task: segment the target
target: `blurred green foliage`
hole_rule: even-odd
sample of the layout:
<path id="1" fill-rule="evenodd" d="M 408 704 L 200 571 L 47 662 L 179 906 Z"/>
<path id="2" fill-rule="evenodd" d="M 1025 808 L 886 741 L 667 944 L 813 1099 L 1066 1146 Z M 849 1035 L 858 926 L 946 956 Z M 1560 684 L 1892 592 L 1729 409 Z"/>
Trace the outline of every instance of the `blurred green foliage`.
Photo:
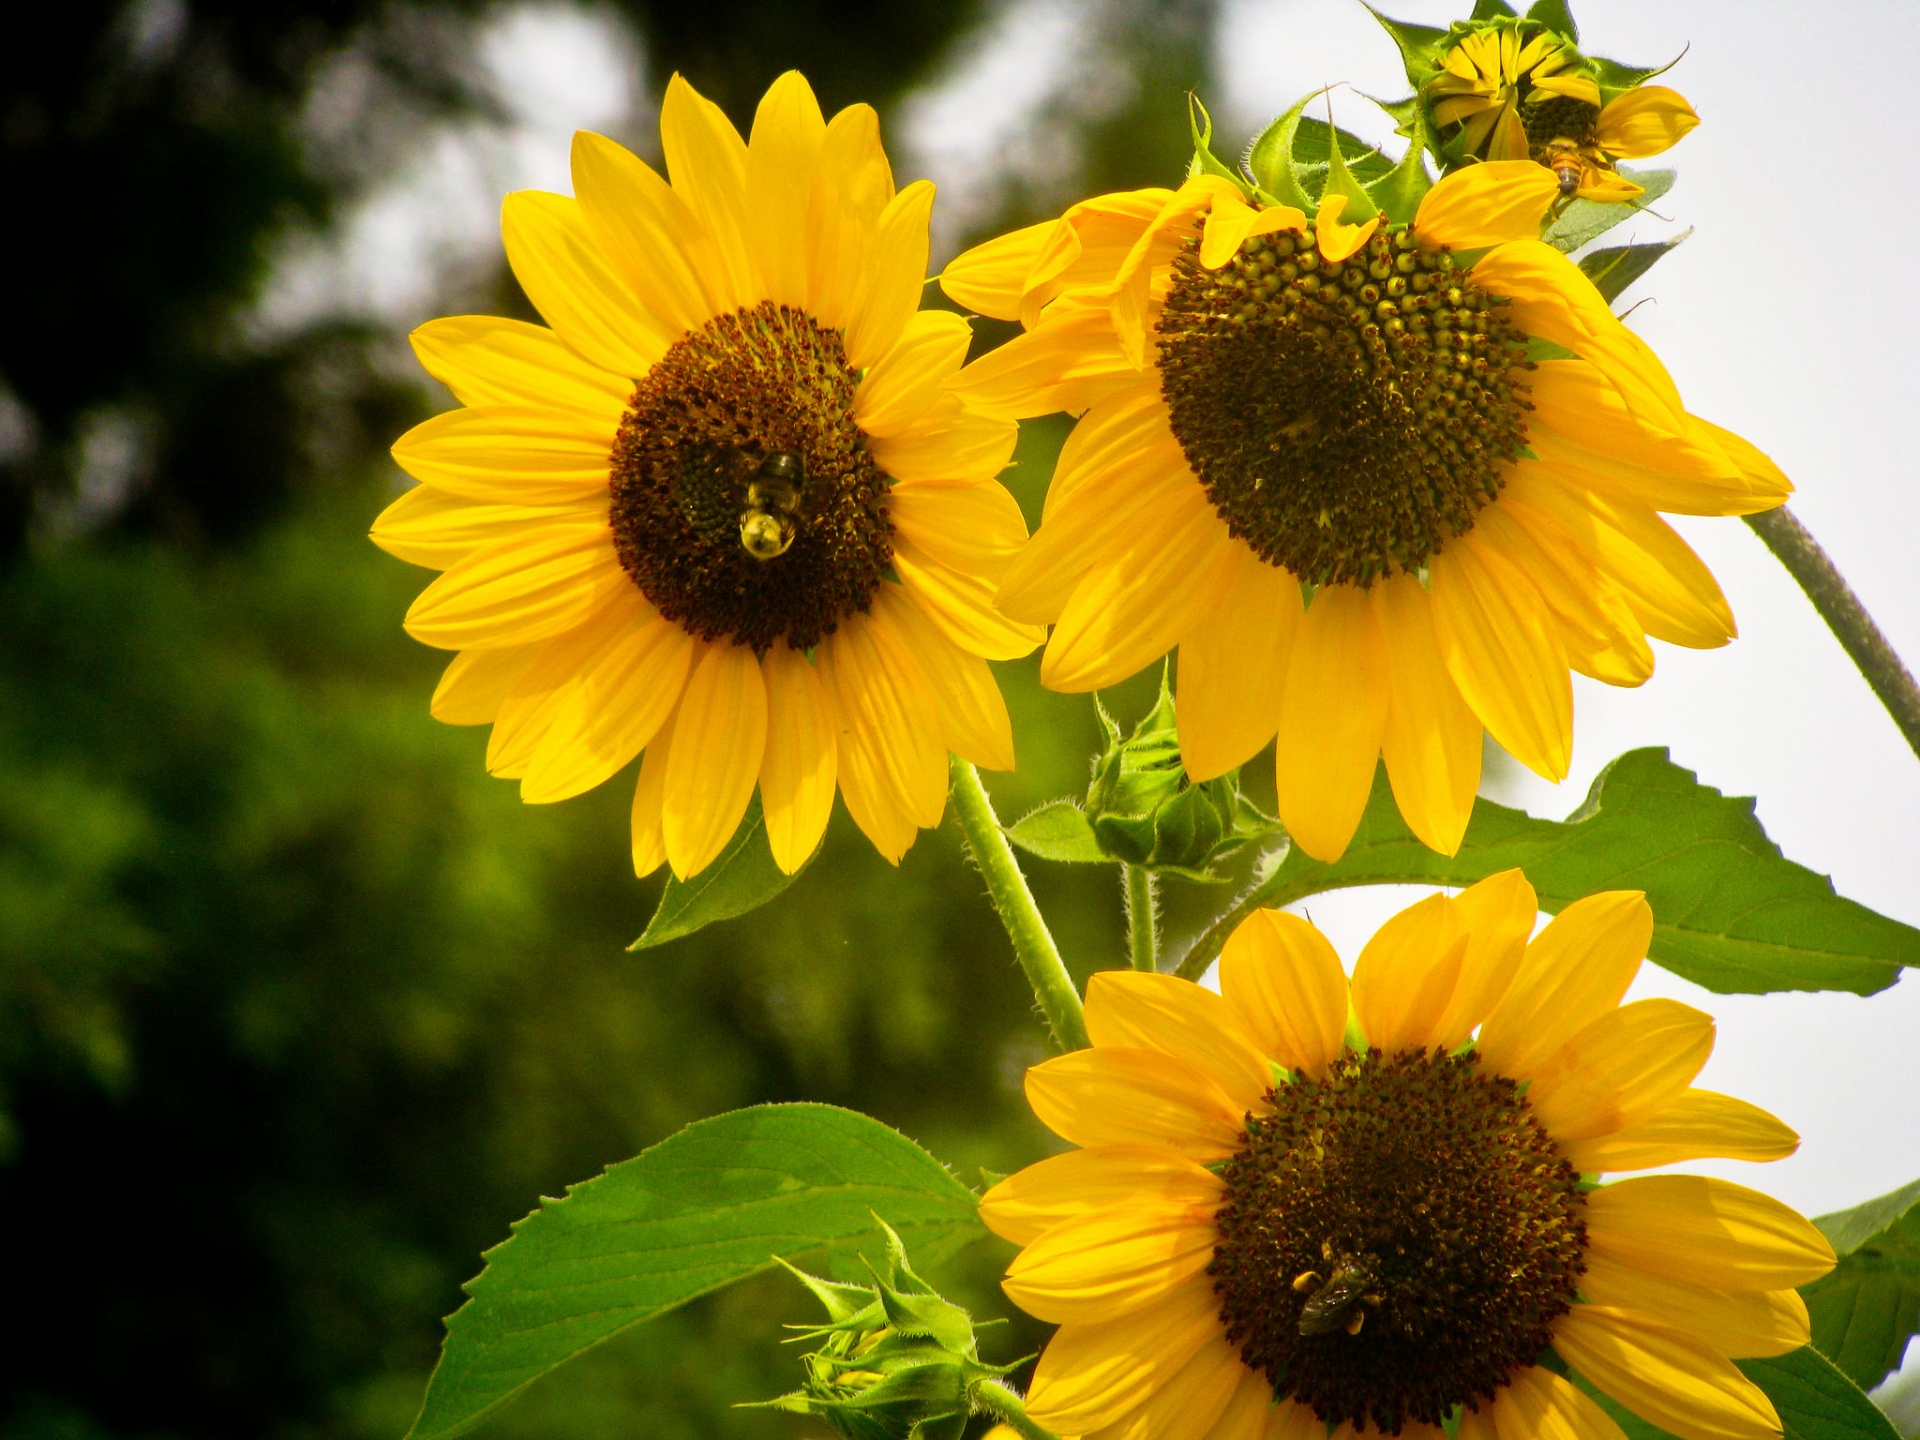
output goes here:
<path id="1" fill-rule="evenodd" d="M 85 0 L 41 13 L 38 43 L 0 46 L 0 168 L 23 213 L 0 231 L 0 259 L 16 279 L 0 338 L 0 1168 L 0 1267 L 6 1277 L 0 1437 L 396 1437 L 411 1417 L 460 1283 L 533 1204 L 701 1116 L 764 1099 L 813 1098 L 871 1110 L 959 1166 L 1011 1170 L 1046 1143 L 1018 1098 L 1021 1070 L 1042 1053 L 1029 997 L 951 826 L 924 835 L 896 872 L 838 815 L 821 861 L 775 905 L 651 953 L 626 955 L 658 892 L 627 864 L 628 775 L 564 806 L 532 809 L 483 771 L 485 733 L 432 723 L 425 704 L 441 660 L 403 637 L 398 619 L 426 578 L 368 545 L 365 526 L 399 483 L 383 447 L 440 400 L 392 376 L 393 335 L 332 323 L 261 341 L 243 325 L 284 227 L 332 225 L 378 169 L 344 173 L 317 161 L 301 130 L 302 101 L 325 66 L 351 50 L 382 77 L 389 167 L 428 118 L 482 106 L 468 43 L 488 8 L 356 0 Z M 808 1422 L 729 1406 L 792 1389 L 798 1373 L 777 1329 L 810 1309 L 792 1283 L 765 1279 L 656 1322 L 539 1387 L 486 1433 L 546 1437 L 796 1435 Z M 829 103 L 896 101 L 974 43 L 990 4 L 627 0 L 653 80 L 678 67 L 743 118 L 767 78 L 799 63 Z M 1048 119 L 1076 136 L 1088 185 L 1165 182 L 1184 162 L 1178 91 L 1198 79 L 1213 6 L 1113 1 L 1086 10 L 1106 46 L 1108 102 Z M 1083 784 L 1098 734 L 1086 700 L 1041 693 L 1027 662 L 1002 667 L 1023 751 L 1018 775 L 988 778 L 1005 817 Z M 1117 877 L 1103 870 L 1040 866 L 1033 882 L 1072 956 L 1120 963 Z M 134 486 L 108 504 L 86 492 L 88 454 L 113 422 L 133 452 Z M 1006 1313 L 992 1283 L 1006 1254 L 983 1246 L 936 1278 L 979 1314 Z M 1030 428 L 1012 478 L 1033 515 L 1062 430 Z M 991 1360 L 1032 1351 L 1039 1337 L 1021 1324 L 990 1333 Z M 1042 199 L 1014 189 L 998 221 L 1023 223 Z M 1149 677 L 1111 700 L 1129 718 L 1150 703 Z"/>

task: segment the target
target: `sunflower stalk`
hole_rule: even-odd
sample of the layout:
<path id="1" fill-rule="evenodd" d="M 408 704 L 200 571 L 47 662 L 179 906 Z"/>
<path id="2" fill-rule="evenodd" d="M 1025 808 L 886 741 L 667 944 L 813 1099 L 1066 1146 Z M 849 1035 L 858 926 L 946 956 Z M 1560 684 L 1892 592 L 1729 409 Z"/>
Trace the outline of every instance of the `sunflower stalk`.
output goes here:
<path id="1" fill-rule="evenodd" d="M 1888 640 L 1818 542 L 1786 507 L 1781 507 L 1743 517 L 1798 584 L 1889 713 L 1916 756 L 1920 758 L 1920 687 Z"/>
<path id="2" fill-rule="evenodd" d="M 1131 966 L 1136 970 L 1156 971 L 1158 947 L 1157 880 L 1153 871 L 1141 865 L 1125 864 L 1122 868 L 1124 876 L 1126 908 L 1129 932 Z"/>
<path id="3" fill-rule="evenodd" d="M 1089 1045 L 1080 996 L 1039 909 L 974 766 L 957 755 L 949 755 L 951 789 L 956 815 L 988 888 L 989 895 L 1058 1046 L 1066 1052 Z"/>
<path id="4" fill-rule="evenodd" d="M 1023 1399 L 1005 1384 L 992 1380 L 984 1380 L 975 1384 L 970 1391 L 970 1397 L 977 1409 L 1012 1429 L 1024 1440 L 1059 1440 L 1053 1433 L 1040 1426 L 1029 1417 Z"/>

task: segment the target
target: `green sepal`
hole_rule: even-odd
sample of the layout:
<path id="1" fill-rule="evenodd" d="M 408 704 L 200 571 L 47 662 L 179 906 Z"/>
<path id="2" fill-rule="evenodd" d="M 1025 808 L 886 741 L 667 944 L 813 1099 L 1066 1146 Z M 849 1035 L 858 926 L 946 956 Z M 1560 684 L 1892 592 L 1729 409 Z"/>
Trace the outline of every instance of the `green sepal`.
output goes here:
<path id="1" fill-rule="evenodd" d="M 1642 276 L 1662 257 L 1693 234 L 1691 229 L 1664 241 L 1605 248 L 1593 251 L 1581 257 L 1578 264 L 1604 298 L 1611 303 L 1630 285 Z"/>
<path id="2" fill-rule="evenodd" d="M 1435 183 L 1427 168 L 1424 156 L 1433 143 L 1425 109 L 1415 97 L 1398 105 L 1374 102 L 1401 125 L 1400 133 L 1408 135 L 1409 143 L 1404 155 L 1389 173 L 1371 185 L 1370 193 L 1393 224 L 1411 224 L 1422 200 Z"/>
<path id="3" fill-rule="evenodd" d="M 1442 59 L 1454 38 L 1452 30 L 1391 19 L 1367 4 L 1369 12 L 1396 43 L 1410 84 L 1417 90 L 1440 71 Z"/>
<path id="4" fill-rule="evenodd" d="M 1604 103 L 1672 69 L 1686 54 L 1685 48 L 1673 59 L 1658 67 L 1634 67 L 1600 56 L 1585 57 L 1599 87 Z"/>
<path id="5" fill-rule="evenodd" d="M 774 1262 L 784 1269 L 809 1290 L 828 1312 L 831 1324 L 838 1324 L 852 1319 L 871 1307 L 873 1300 L 871 1292 L 865 1287 L 838 1282 L 810 1275 L 777 1256 Z"/>
<path id="6" fill-rule="evenodd" d="M 1625 167 L 1615 167 L 1618 174 L 1642 187 L 1643 194 L 1629 201 L 1605 202 L 1575 199 L 1557 216 L 1542 235 L 1544 241 L 1565 253 L 1577 250 L 1611 229 L 1645 210 L 1670 190 L 1676 178 L 1674 170 L 1634 171 Z"/>
<path id="7" fill-rule="evenodd" d="M 1215 156 L 1210 148 L 1213 131 L 1210 115 L 1196 93 L 1189 91 L 1187 95 L 1190 126 L 1195 151 L 1188 167 L 1188 179 L 1200 174 L 1213 174 L 1229 180 L 1245 194 L 1249 190 L 1246 179 Z"/>
<path id="8" fill-rule="evenodd" d="M 785 874 L 775 862 L 766 833 L 761 803 L 757 792 L 751 797 L 739 826 L 718 857 L 702 872 L 684 881 L 670 875 L 654 913 L 642 935 L 627 948 L 631 951 L 653 948 L 692 933 L 712 923 L 749 913 L 782 894 L 817 857 L 818 849 L 792 874 Z"/>
<path id="9" fill-rule="evenodd" d="M 1535 0 L 1526 13 L 1525 19 L 1540 23 L 1548 29 L 1558 33 L 1577 46 L 1579 38 L 1577 25 L 1565 0 Z"/>
<path id="10" fill-rule="evenodd" d="M 1079 801 L 1069 796 L 1042 805 L 1003 829 L 1009 840 L 1027 852 L 1044 859 L 1066 863 L 1109 863 L 1111 858 L 1101 849 L 1099 840 Z"/>
<path id="11" fill-rule="evenodd" d="M 1840 1256 L 1835 1270 L 1801 1289 L 1809 1311 L 1814 1345 L 1862 1389 L 1877 1386 L 1900 1362 L 1914 1333 L 1920 1333 L 1920 1180 L 1845 1212 L 1818 1217 L 1813 1220 Z"/>
<path id="12" fill-rule="evenodd" d="M 1275 203 L 1293 207 L 1311 215 L 1315 205 L 1302 186 L 1294 168 L 1294 155 L 1296 138 L 1306 106 L 1328 91 L 1323 89 L 1304 96 L 1271 122 L 1251 144 L 1246 157 L 1246 169 L 1261 193 Z"/>
<path id="13" fill-rule="evenodd" d="M 1500 19 L 1519 19 L 1516 11 L 1503 0 L 1477 0 L 1468 22 L 1479 22 Z"/>
<path id="14" fill-rule="evenodd" d="M 1339 218 L 1342 223 L 1360 225 L 1377 217 L 1381 210 L 1372 197 L 1349 170 L 1340 149 L 1337 130 L 1329 124 L 1328 145 L 1328 175 L 1322 190 L 1322 204 L 1328 195 L 1344 195 L 1349 203 Z"/>

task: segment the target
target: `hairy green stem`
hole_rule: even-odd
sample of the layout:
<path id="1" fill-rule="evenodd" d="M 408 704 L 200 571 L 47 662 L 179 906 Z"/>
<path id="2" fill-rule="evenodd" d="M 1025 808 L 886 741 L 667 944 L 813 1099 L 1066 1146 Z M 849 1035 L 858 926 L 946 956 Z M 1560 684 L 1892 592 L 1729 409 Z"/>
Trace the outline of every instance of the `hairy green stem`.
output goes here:
<path id="1" fill-rule="evenodd" d="M 1088 1046 L 1081 999 L 995 814 L 975 766 L 955 754 L 949 757 L 953 804 L 972 853 L 986 881 L 988 892 L 1059 1048 L 1069 1051 Z"/>
<path id="2" fill-rule="evenodd" d="M 1157 878 L 1152 871 L 1142 866 L 1123 864 L 1131 965 L 1136 970 L 1153 971 L 1157 969 L 1158 935 L 1157 892 Z"/>
<path id="3" fill-rule="evenodd" d="M 1021 1397 L 1004 1385 L 992 1380 L 984 1380 L 974 1385 L 970 1393 L 976 1408 L 1012 1428 L 1025 1440 L 1058 1440 L 1053 1434 L 1031 1420 Z"/>
<path id="4" fill-rule="evenodd" d="M 1823 549 L 1789 511 L 1784 507 L 1743 517 L 1807 595 L 1817 611 L 1894 720 L 1915 755 L 1920 757 L 1920 686 Z"/>

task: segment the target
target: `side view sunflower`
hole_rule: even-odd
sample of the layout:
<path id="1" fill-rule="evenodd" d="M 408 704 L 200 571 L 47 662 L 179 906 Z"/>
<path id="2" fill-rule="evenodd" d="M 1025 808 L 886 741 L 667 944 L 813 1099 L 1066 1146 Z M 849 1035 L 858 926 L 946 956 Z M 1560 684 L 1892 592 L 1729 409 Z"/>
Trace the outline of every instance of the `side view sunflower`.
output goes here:
<path id="1" fill-rule="evenodd" d="M 1346 222 L 1347 197 L 1329 194 L 1312 220 L 1290 207 L 1251 208 L 1232 181 L 1203 174 L 1179 188 L 1106 195 L 961 255 L 941 278 L 950 297 L 1028 329 L 963 371 L 954 390 L 982 411 L 1012 418 L 1063 410 L 1082 416 L 1061 454 L 1038 531 L 1001 580 L 997 603 L 1013 621 L 1054 623 L 1040 673 L 1049 687 L 1077 692 L 1114 684 L 1178 646 L 1179 739 L 1191 779 L 1204 782 L 1245 762 L 1276 734 L 1280 817 L 1310 856 L 1337 859 L 1355 831 L 1382 754 L 1402 815 L 1425 844 L 1450 854 L 1460 845 L 1479 778 L 1482 726 L 1529 768 L 1556 782 L 1568 772 L 1572 731 L 1570 668 L 1615 685 L 1638 686 L 1654 669 L 1648 635 L 1697 649 L 1725 644 L 1736 630 L 1714 577 L 1657 512 L 1739 515 L 1778 506 L 1792 486 L 1753 445 L 1687 412 L 1666 370 L 1565 256 L 1537 238 L 1558 189 L 1551 173 L 1526 160 L 1473 164 L 1433 186 L 1409 225 Z"/>
<path id="2" fill-rule="evenodd" d="M 419 641 L 458 652 L 433 698 L 432 714 L 449 723 L 493 725 L 486 764 L 534 803 L 561 800 L 599 785 L 644 750 L 631 818 L 635 871 L 692 875 L 712 862 L 739 823 L 757 784 L 775 860 L 792 873 L 816 848 L 838 787 L 855 821 L 894 862 L 944 807 L 948 749 L 994 769 L 1014 765 L 1009 717 L 986 660 L 1028 654 L 1042 631 L 998 615 L 990 595 L 1026 533 L 1016 502 L 993 478 L 1009 458 L 1017 427 L 966 403 L 953 384 L 970 340 L 964 318 L 918 309 L 927 263 L 931 183 L 896 190 L 872 108 L 856 104 L 826 122 L 805 79 L 789 72 L 768 89 L 744 143 L 723 114 L 676 75 L 665 93 L 660 133 L 672 184 L 614 142 L 582 132 L 572 147 L 574 197 L 526 191 L 506 198 L 502 227 L 513 272 L 551 328 L 483 316 L 434 320 L 412 336 L 417 356 L 463 405 L 408 432 L 393 455 L 420 483 L 378 517 L 372 538 L 398 557 L 445 572 L 414 601 L 405 625 Z"/>
<path id="3" fill-rule="evenodd" d="M 1033 1067 L 1025 1088 L 1037 1116 L 1076 1148 L 1026 1168 L 987 1192 L 981 1213 L 995 1232 L 1023 1247 L 1003 1285 L 1022 1309 L 1060 1326 L 1040 1359 L 1027 1404 L 1039 1425 L 1090 1440 L 1337 1440 L 1374 1431 L 1437 1440 L 1457 1421 L 1459 1440 L 1623 1440 L 1621 1428 L 1564 1370 L 1680 1440 L 1758 1440 L 1782 1430 L 1772 1403 L 1731 1361 L 1782 1354 L 1808 1343 L 1808 1313 L 1795 1289 L 1831 1269 L 1834 1253 L 1813 1225 L 1783 1204 L 1733 1182 L 1670 1173 L 1596 1185 L 1597 1176 L 1710 1156 L 1770 1161 L 1793 1152 L 1798 1138 L 1766 1111 L 1691 1084 L 1713 1048 L 1712 1018 L 1669 999 L 1620 1003 L 1645 954 L 1653 919 L 1639 892 L 1600 893 L 1569 906 L 1530 943 L 1536 896 L 1519 871 L 1505 871 L 1451 899 L 1435 895 L 1394 916 L 1361 952 L 1350 985 L 1329 942 L 1305 920 L 1258 911 L 1231 936 L 1220 962 L 1220 992 L 1150 972 L 1100 972 L 1087 988 L 1088 1048 Z"/>

